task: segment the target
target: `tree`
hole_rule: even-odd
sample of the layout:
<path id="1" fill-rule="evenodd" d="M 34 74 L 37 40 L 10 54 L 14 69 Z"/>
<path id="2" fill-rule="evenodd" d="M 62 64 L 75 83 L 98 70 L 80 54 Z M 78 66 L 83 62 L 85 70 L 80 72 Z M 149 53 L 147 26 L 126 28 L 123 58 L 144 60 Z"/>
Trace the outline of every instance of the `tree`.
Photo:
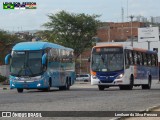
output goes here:
<path id="1" fill-rule="evenodd" d="M 20 41 L 16 35 L 11 35 L 6 33 L 8 32 L 2 31 L 0 31 L 0 55 L 1 53 L 0 60 L 0 64 L 4 64 L 4 59 L 5 55 L 9 53 L 14 44 Z"/>
<path id="2" fill-rule="evenodd" d="M 40 31 L 36 32 L 36 37 L 38 37 L 42 39 L 44 41 L 56 42 L 54 39 L 54 35 L 52 31 L 48 30 L 43 30 L 45 31 Z"/>
<path id="3" fill-rule="evenodd" d="M 43 26 L 44 26 L 52 31 L 52 35 L 54 42 L 58 42 L 57 43 L 67 47 L 75 49 L 74 50 L 75 58 L 79 58 L 77 57 L 87 48 L 92 46 L 92 39 L 96 34 L 99 23 L 99 22 L 100 21 L 95 19 L 99 17 L 99 15 L 85 15 L 84 13 L 80 14 L 69 13 L 64 11 L 60 11 L 59 13 L 55 14 L 50 14 L 48 15 L 50 22 L 45 23 Z"/>

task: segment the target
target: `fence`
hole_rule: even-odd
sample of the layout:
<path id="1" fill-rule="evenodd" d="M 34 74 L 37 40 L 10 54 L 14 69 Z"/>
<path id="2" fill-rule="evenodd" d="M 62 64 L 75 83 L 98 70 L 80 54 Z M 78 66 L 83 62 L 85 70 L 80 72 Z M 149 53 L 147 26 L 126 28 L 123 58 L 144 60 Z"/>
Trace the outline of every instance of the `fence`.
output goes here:
<path id="1" fill-rule="evenodd" d="M 10 69 L 9 71 L 9 65 L 1 65 L 0 68 L 0 75 L 4 76 L 8 78 L 10 71 L 9 73 Z"/>

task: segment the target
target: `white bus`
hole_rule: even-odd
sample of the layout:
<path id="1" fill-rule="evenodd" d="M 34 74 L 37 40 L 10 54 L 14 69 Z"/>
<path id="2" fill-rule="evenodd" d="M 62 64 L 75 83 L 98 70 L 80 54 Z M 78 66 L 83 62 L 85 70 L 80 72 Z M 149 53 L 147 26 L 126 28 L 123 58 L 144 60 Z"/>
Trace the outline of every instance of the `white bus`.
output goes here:
<path id="1" fill-rule="evenodd" d="M 108 88 L 111 86 L 119 86 L 121 91 L 122 90 L 127 89 L 132 90 L 133 86 L 142 86 L 142 89 L 150 89 L 151 87 L 152 80 L 158 80 L 159 75 L 158 60 L 157 52 L 138 48 L 134 48 L 130 46 L 126 46 L 121 44 L 107 44 L 105 45 L 95 46 L 92 48 L 91 57 L 91 64 L 90 62 L 91 69 L 90 67 L 91 73 L 91 84 L 94 85 L 98 85 L 99 90 L 105 90 L 103 89 Z"/>

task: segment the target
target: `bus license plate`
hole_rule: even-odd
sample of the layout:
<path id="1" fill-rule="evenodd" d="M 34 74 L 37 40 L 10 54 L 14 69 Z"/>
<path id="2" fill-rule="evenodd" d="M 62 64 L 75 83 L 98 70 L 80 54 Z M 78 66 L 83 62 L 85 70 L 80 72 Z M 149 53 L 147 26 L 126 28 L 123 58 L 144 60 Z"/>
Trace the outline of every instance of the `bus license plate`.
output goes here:
<path id="1" fill-rule="evenodd" d="M 27 88 L 28 86 L 28 84 L 24 84 L 23 87 Z"/>

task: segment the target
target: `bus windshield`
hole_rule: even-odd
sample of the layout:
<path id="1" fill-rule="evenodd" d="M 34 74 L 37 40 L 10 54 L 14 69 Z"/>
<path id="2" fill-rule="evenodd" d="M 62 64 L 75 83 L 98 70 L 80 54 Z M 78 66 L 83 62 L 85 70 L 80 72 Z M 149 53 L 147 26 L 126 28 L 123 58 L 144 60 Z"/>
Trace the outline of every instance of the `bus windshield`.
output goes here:
<path id="1" fill-rule="evenodd" d="M 42 73 L 42 66 L 41 61 L 42 55 L 42 51 L 12 51 L 11 67 L 11 75 L 18 76 L 35 76 L 41 73 Z"/>
<path id="2" fill-rule="evenodd" d="M 123 53 L 123 49 L 121 48 L 94 48 L 92 54 L 92 58 L 91 67 L 93 71 L 101 72 L 101 71 L 103 72 L 118 71 L 123 69 L 124 67 Z"/>

